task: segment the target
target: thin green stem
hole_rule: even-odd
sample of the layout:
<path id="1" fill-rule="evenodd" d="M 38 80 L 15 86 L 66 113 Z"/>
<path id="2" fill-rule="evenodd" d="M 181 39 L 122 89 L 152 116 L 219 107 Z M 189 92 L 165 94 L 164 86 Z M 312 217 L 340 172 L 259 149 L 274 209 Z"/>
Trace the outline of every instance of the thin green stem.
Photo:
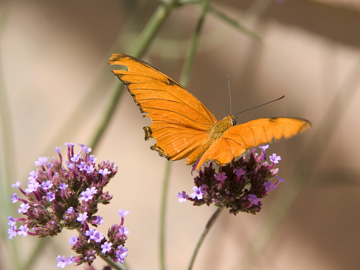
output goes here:
<path id="1" fill-rule="evenodd" d="M 99 256 L 106 262 L 106 263 L 112 267 L 117 270 L 126 270 L 127 268 L 122 265 L 116 263 L 109 258 L 106 258 L 102 255 Z"/>
<path id="2" fill-rule="evenodd" d="M 134 57 L 141 58 L 148 48 L 162 25 L 163 25 L 170 12 L 175 5 L 176 1 L 173 1 L 169 3 L 164 3 L 160 4 L 148 23 L 142 32 L 137 41 L 134 48 L 131 53 Z M 123 92 L 123 85 L 116 81 L 112 88 L 112 93 L 109 100 L 109 103 L 100 123 L 95 132 L 90 144 L 93 150 L 96 148 L 101 138 L 109 124 L 111 120 L 117 105 Z"/>
<path id="3" fill-rule="evenodd" d="M 188 270 L 192 270 L 193 266 L 194 263 L 200 248 L 206 236 L 212 227 L 224 208 L 218 208 L 213 214 L 210 218 L 205 227 L 197 243 L 191 258 L 188 268 Z"/>
<path id="4" fill-rule="evenodd" d="M 205 17 L 208 11 L 210 4 L 210 0 L 204 0 L 201 12 L 195 31 L 187 58 L 187 60 L 184 66 L 180 81 L 181 85 L 182 83 L 185 87 L 188 83 L 189 79 L 192 65 L 193 65 L 196 50 L 198 46 L 200 35 Z"/>
<path id="5" fill-rule="evenodd" d="M 159 244 L 160 268 L 161 270 L 165 270 L 166 266 L 165 257 L 165 240 L 166 228 L 165 224 L 166 218 L 167 200 L 169 181 L 170 180 L 171 162 L 167 162 L 166 164 L 165 171 L 162 188 L 161 206 L 160 210 L 160 214 L 159 235 Z"/>

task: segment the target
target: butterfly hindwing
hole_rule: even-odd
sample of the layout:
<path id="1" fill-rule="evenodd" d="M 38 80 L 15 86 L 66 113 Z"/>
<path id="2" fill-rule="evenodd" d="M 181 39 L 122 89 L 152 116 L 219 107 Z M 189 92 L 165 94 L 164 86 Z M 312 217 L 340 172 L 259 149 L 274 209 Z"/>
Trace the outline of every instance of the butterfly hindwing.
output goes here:
<path id="1" fill-rule="evenodd" d="M 221 138 L 212 144 L 203 154 L 196 168 L 198 170 L 204 162 L 213 160 L 220 165 L 224 165 L 230 163 L 233 159 L 242 155 L 249 149 L 263 144 L 267 144 L 283 138 L 289 138 L 302 132 L 311 126 L 310 122 L 304 119 L 296 118 L 263 118 L 254 120 L 241 124 L 233 126 L 226 130 Z"/>

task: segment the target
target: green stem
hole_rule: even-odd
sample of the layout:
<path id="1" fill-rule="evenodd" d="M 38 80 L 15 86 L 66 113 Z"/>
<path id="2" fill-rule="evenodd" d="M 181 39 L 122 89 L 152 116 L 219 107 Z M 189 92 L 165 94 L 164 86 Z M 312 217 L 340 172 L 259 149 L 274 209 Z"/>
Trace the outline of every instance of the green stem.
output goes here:
<path id="1" fill-rule="evenodd" d="M 188 268 L 188 270 L 192 270 L 193 266 L 195 260 L 199 250 L 206 236 L 214 224 L 220 214 L 223 210 L 225 208 L 218 208 L 211 217 L 207 223 L 197 243 L 190 261 Z"/>
<path id="2" fill-rule="evenodd" d="M 160 28 L 164 23 L 170 12 L 175 5 L 177 1 L 172 1 L 169 3 L 161 3 L 142 32 L 138 39 L 132 52 L 131 53 L 134 57 L 141 58 L 144 54 L 150 45 L 153 39 L 156 35 Z M 123 91 L 123 85 L 116 81 L 112 88 L 112 93 L 107 108 L 101 121 L 90 144 L 93 150 L 96 148 L 101 138 L 109 124 L 120 98 Z"/>
<path id="3" fill-rule="evenodd" d="M 99 256 L 106 262 L 106 263 L 112 267 L 117 270 L 126 270 L 127 268 L 122 265 L 116 263 L 109 258 L 106 258 L 102 255 Z"/>
<path id="4" fill-rule="evenodd" d="M 210 0 L 204 0 L 201 12 L 195 31 L 187 58 L 187 60 L 184 66 L 182 74 L 180 81 L 181 84 L 185 86 L 188 84 L 190 74 L 192 65 L 193 65 L 194 59 L 200 36 L 201 31 L 206 14 L 208 11 L 210 3 Z"/>
<path id="5" fill-rule="evenodd" d="M 162 190 L 161 204 L 160 213 L 159 235 L 159 247 L 160 265 L 160 269 L 163 270 L 165 269 L 165 234 L 166 230 L 165 228 L 167 201 L 168 189 L 170 176 L 171 166 L 171 162 L 167 162 L 166 165 L 163 183 Z"/>

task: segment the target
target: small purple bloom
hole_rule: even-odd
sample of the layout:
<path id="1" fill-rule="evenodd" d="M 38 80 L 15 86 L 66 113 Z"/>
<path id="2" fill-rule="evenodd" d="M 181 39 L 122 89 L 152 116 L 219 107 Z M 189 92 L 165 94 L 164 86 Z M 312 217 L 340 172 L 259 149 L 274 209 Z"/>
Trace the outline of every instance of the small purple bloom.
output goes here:
<path id="1" fill-rule="evenodd" d="M 119 215 L 123 218 L 129 214 L 130 212 L 131 211 L 119 209 L 118 211 L 118 215 Z"/>
<path id="2" fill-rule="evenodd" d="M 37 190 L 37 188 L 41 185 L 35 180 L 31 180 L 33 181 L 29 181 L 27 185 L 27 188 L 25 190 L 26 193 L 31 193 Z"/>
<path id="3" fill-rule="evenodd" d="M 71 161 L 75 163 L 78 162 L 81 157 L 81 155 L 75 155 L 69 159 L 71 160 Z"/>
<path id="4" fill-rule="evenodd" d="M 16 181 L 15 183 L 10 186 L 12 187 L 19 188 L 21 184 L 21 182 L 20 181 Z"/>
<path id="5" fill-rule="evenodd" d="M 85 170 L 86 164 L 84 161 L 81 161 L 81 163 L 77 165 L 78 169 L 81 171 Z"/>
<path id="6" fill-rule="evenodd" d="M 235 173 L 238 177 L 242 176 L 246 174 L 245 170 L 242 168 L 237 168 L 233 171 L 235 171 Z"/>
<path id="7" fill-rule="evenodd" d="M 261 150 L 265 152 L 265 150 L 269 148 L 269 145 L 260 145 L 262 146 L 258 146 Z"/>
<path id="8" fill-rule="evenodd" d="M 11 199 L 12 203 L 16 203 L 19 199 L 17 194 L 16 193 L 13 193 L 12 197 L 11 195 Z"/>
<path id="9" fill-rule="evenodd" d="M 95 163 L 97 159 L 94 155 L 90 155 L 88 158 L 88 160 L 89 162 L 94 164 Z"/>
<path id="10" fill-rule="evenodd" d="M 279 162 L 281 159 L 281 157 L 276 155 L 274 152 L 269 158 L 271 162 L 275 163 L 275 164 L 279 163 Z"/>
<path id="11" fill-rule="evenodd" d="M 17 225 L 16 224 L 15 218 L 11 217 L 10 215 L 8 218 L 8 225 L 12 227 Z"/>
<path id="12" fill-rule="evenodd" d="M 217 172 L 215 175 L 215 179 L 219 181 L 224 185 L 224 181 L 228 178 L 227 177 L 225 172 Z"/>
<path id="13" fill-rule="evenodd" d="M 89 174 L 94 172 L 95 171 L 95 167 L 91 164 L 90 165 L 86 165 L 84 169 L 85 169 L 86 173 L 88 173 Z"/>
<path id="14" fill-rule="evenodd" d="M 35 166 L 39 166 L 46 165 L 48 161 L 49 158 L 47 157 L 39 157 L 37 161 L 34 162 Z"/>
<path id="15" fill-rule="evenodd" d="M 78 236 L 72 236 L 69 240 L 70 245 L 73 246 L 77 243 L 78 239 Z"/>
<path id="16" fill-rule="evenodd" d="M 62 256 L 58 255 L 57 258 L 57 263 L 56 265 L 57 267 L 62 269 L 66 267 L 67 265 L 67 260 L 65 256 Z"/>
<path id="17" fill-rule="evenodd" d="M 266 191 L 269 192 L 272 190 L 276 190 L 276 185 L 270 181 L 266 181 L 264 184 Z"/>
<path id="18" fill-rule="evenodd" d="M 121 235 L 128 235 L 130 232 L 127 227 L 125 227 L 122 225 L 121 225 L 118 230 L 118 231 L 120 234 Z"/>
<path id="19" fill-rule="evenodd" d="M 59 154 L 60 154 L 61 147 L 55 147 L 54 151 Z"/>
<path id="20" fill-rule="evenodd" d="M 257 198 L 257 196 L 253 194 L 249 194 L 248 197 L 248 202 L 249 200 L 252 204 L 257 205 L 261 202 L 261 199 L 259 198 Z"/>
<path id="21" fill-rule="evenodd" d="M 30 208 L 29 204 L 22 203 L 19 208 L 18 211 L 18 213 L 26 213 L 29 208 Z"/>
<path id="22" fill-rule="evenodd" d="M 179 199 L 178 201 L 179 203 L 186 202 L 189 197 L 186 193 L 187 192 L 183 191 L 181 193 L 179 192 L 177 196 Z"/>
<path id="23" fill-rule="evenodd" d="M 54 200 L 55 198 L 55 193 L 51 192 L 47 192 L 46 195 L 47 200 L 50 202 Z"/>
<path id="24" fill-rule="evenodd" d="M 104 254 L 111 251 L 112 243 L 108 242 L 106 242 L 102 244 L 101 247 L 102 251 L 100 251 Z"/>
<path id="25" fill-rule="evenodd" d="M 201 187 L 194 186 L 193 189 L 194 192 L 190 195 L 191 197 L 191 198 L 195 199 L 196 197 L 199 201 L 200 200 L 204 197 L 202 196 L 206 193 L 204 193 L 204 189 Z"/>
<path id="26" fill-rule="evenodd" d="M 89 239 L 90 239 L 94 240 L 94 236 L 96 232 L 97 231 L 93 228 L 88 228 L 90 229 L 86 231 L 85 234 L 85 235 L 89 237 Z"/>
<path id="27" fill-rule="evenodd" d="M 64 190 L 69 186 L 65 183 L 60 183 L 59 188 L 60 190 Z"/>
<path id="28" fill-rule="evenodd" d="M 92 188 L 87 188 L 85 191 L 81 192 L 81 199 L 86 202 L 92 199 L 95 194 L 97 193 L 97 189 L 94 187 L 90 187 Z"/>
<path id="29" fill-rule="evenodd" d="M 83 212 L 85 213 L 80 213 L 76 220 L 78 220 L 76 221 L 83 223 L 81 222 L 85 222 L 88 217 L 87 212 Z"/>
<path id="30" fill-rule="evenodd" d="M 70 214 L 74 213 L 74 208 L 72 206 L 67 209 L 67 213 Z"/>
<path id="31" fill-rule="evenodd" d="M 124 258 L 127 257 L 127 253 L 128 249 L 123 247 L 123 245 L 119 245 L 121 246 L 118 246 L 118 250 L 115 251 L 115 254 L 117 258 L 120 263 L 124 263 Z"/>
<path id="32" fill-rule="evenodd" d="M 96 216 L 95 223 L 99 225 L 103 224 L 104 220 L 103 221 L 103 217 L 99 216 Z"/>
<path id="33" fill-rule="evenodd" d="M 67 167 L 71 170 L 74 170 L 75 166 L 74 163 L 67 163 Z"/>
<path id="34" fill-rule="evenodd" d="M 93 238 L 92 238 L 96 243 L 100 243 L 104 238 L 104 237 L 103 233 L 101 233 L 97 231 L 95 231 L 94 235 L 93 233 Z"/>
<path id="35" fill-rule="evenodd" d="M 23 237 L 27 236 L 27 234 L 28 230 L 27 225 L 22 225 L 19 227 L 19 231 L 17 233 L 18 235 L 22 235 Z"/>
<path id="36" fill-rule="evenodd" d="M 49 180 L 46 181 L 41 183 L 42 188 L 45 190 L 46 190 L 50 189 L 53 185 L 53 183 Z"/>
<path id="37" fill-rule="evenodd" d="M 103 175 L 103 177 L 104 177 L 109 174 L 110 174 L 110 172 L 106 167 L 105 169 L 101 169 L 99 170 L 99 174 Z"/>
<path id="38" fill-rule="evenodd" d="M 16 226 L 12 226 L 8 229 L 7 233 L 8 231 L 9 237 L 7 238 L 12 239 L 16 236 L 17 236 Z"/>

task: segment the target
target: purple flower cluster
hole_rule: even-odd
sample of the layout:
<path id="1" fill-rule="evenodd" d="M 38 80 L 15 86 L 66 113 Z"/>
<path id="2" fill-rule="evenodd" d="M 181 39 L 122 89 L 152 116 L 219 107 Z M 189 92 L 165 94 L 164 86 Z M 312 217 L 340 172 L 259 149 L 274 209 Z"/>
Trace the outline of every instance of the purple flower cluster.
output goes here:
<path id="1" fill-rule="evenodd" d="M 96 230 L 97 226 L 103 223 L 103 218 L 97 214 L 99 204 L 108 204 L 113 197 L 107 192 L 103 192 L 104 188 L 115 175 L 118 168 L 107 160 L 96 165 L 96 158 L 90 154 L 91 148 L 81 144 L 78 153 L 74 153 L 74 143 L 65 143 L 68 149 L 66 167 L 62 164 L 63 160 L 59 146 L 54 150 L 58 153 L 59 159 L 44 157 L 40 157 L 34 164 L 40 168 L 29 173 L 27 187 L 24 191 L 20 186 L 20 181 L 11 186 L 18 188 L 24 198 L 15 193 L 11 196 L 12 203 L 21 202 L 18 212 L 24 216 L 17 218 L 9 217 L 9 240 L 18 235 L 26 236 L 30 235 L 42 237 L 55 236 L 65 228 L 78 231 L 78 235 L 71 237 L 69 241 L 77 256 L 72 256 L 68 259 L 64 256 L 57 256 L 57 266 L 62 268 L 74 262 L 78 265 L 82 263 L 91 264 L 97 256 L 110 257 L 113 261 L 123 263 L 128 251 L 124 246 L 129 230 L 123 226 L 125 216 L 130 212 L 119 210 L 121 220 L 120 224 L 113 225 L 108 231 L 107 238 L 100 232 Z"/>
<path id="2" fill-rule="evenodd" d="M 256 152 L 256 147 L 252 150 L 248 158 L 244 156 L 237 160 L 225 166 L 220 167 L 217 171 L 211 163 L 200 171 L 198 176 L 194 180 L 193 194 L 187 195 L 185 191 L 178 193 L 179 202 L 192 201 L 197 206 L 205 204 L 209 205 L 213 203 L 219 207 L 229 208 L 229 212 L 235 215 L 239 212 L 246 212 L 254 214 L 260 211 L 262 206 L 261 199 L 267 195 L 271 190 L 275 190 L 278 184 L 285 181 L 277 176 L 278 169 L 273 167 L 282 159 L 275 154 L 269 155 L 270 164 L 266 159 L 265 151 L 268 147 L 268 144 L 264 146 L 260 146 L 261 152 L 260 156 Z M 273 183 L 270 179 L 276 176 L 277 180 Z"/>

